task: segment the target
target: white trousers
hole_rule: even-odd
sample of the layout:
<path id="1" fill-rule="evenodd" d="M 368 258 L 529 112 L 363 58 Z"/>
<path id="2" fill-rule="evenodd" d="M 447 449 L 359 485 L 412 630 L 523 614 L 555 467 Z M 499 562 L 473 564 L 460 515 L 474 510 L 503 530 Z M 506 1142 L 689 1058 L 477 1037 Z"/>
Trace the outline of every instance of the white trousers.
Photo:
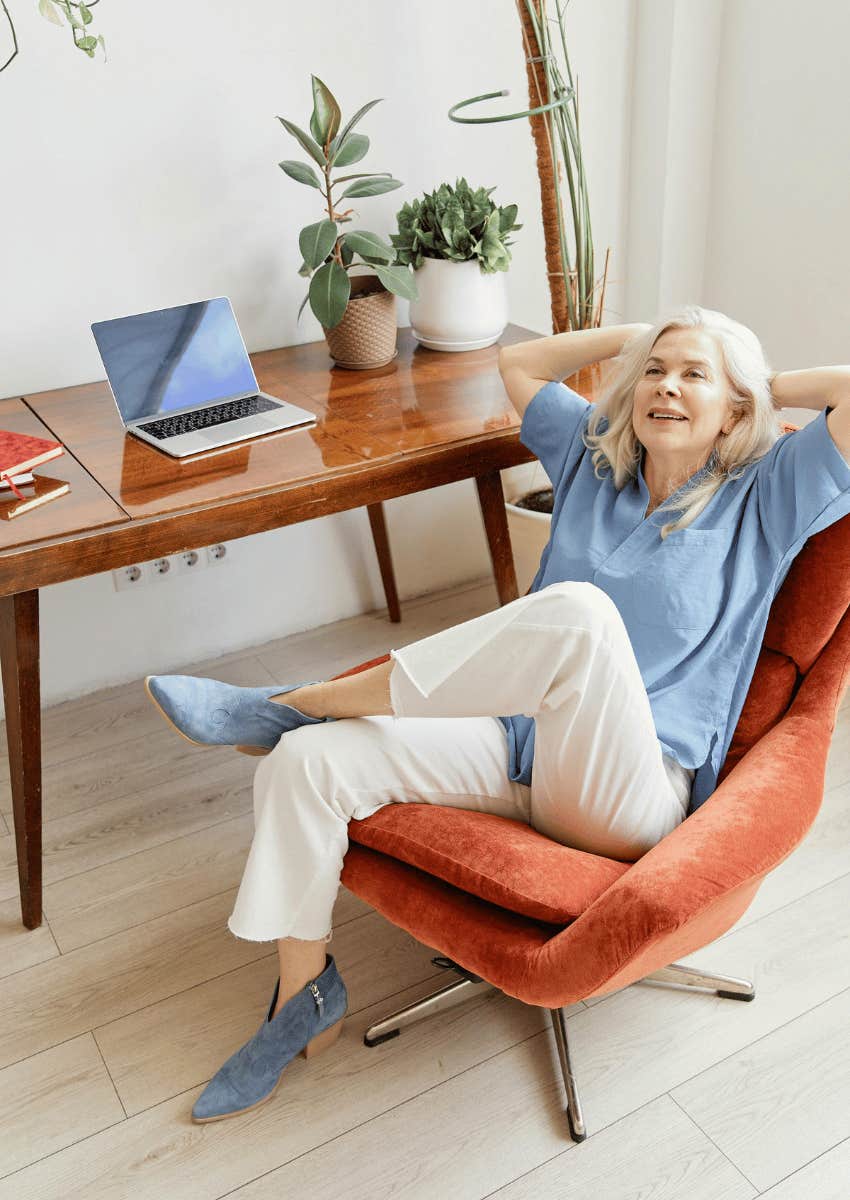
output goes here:
<path id="1" fill-rule="evenodd" d="M 675 828 L 686 816 L 693 773 L 663 754 L 630 639 L 614 602 L 593 583 L 565 582 L 549 586 L 488 613 L 391 652 L 390 703 L 394 715 L 344 718 L 287 732 L 256 768 L 254 783 L 255 833 L 228 927 L 239 938 L 262 941 L 287 937 L 328 941 L 351 818 L 364 819 L 388 803 L 423 802 L 497 814 L 525 822 L 560 844 L 633 862 Z M 531 786 L 509 780 L 507 734 L 496 716 L 520 713 L 535 717 L 535 750 Z"/>

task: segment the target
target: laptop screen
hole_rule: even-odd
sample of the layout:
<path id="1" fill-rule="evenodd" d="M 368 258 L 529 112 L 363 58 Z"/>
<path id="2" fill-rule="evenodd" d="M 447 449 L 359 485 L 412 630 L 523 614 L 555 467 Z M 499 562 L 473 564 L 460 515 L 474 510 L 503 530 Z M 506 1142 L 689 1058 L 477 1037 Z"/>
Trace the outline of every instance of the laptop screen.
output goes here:
<path id="1" fill-rule="evenodd" d="M 125 422 L 193 407 L 258 391 L 255 376 L 228 297 L 218 298 L 95 323 L 91 326 L 117 406 Z"/>

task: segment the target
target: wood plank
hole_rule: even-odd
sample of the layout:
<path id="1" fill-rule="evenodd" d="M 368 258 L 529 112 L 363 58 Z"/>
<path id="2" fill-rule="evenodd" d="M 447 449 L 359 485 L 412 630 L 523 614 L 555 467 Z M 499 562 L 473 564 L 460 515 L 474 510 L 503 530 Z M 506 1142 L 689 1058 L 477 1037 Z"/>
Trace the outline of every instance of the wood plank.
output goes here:
<path id="1" fill-rule="evenodd" d="M 43 867 L 45 885 L 68 878 L 110 862 L 116 862 L 142 850 L 252 811 L 252 758 L 224 750 L 206 752 L 204 768 L 154 787 L 54 820 L 45 826 L 43 837 Z M 16 896 L 18 886 L 14 838 L 0 838 L 0 900 Z"/>
<path id="2" fill-rule="evenodd" d="M 670 1095 L 761 1192 L 845 1139 L 850 1131 L 850 1003 L 850 985 L 846 991 L 823 1003 L 675 1089 Z"/>
<path id="3" fill-rule="evenodd" d="M 762 1200 L 846 1200 L 848 1190 L 847 1182 L 850 1177 L 850 1137 L 780 1183 L 762 1194 Z"/>
<path id="4" fill-rule="evenodd" d="M 0 980 L 0 1066 L 8 1065 L 269 954 L 269 945 L 234 938 L 225 925 L 236 893 L 227 892 L 15 974 Z"/>
<path id="5" fill-rule="evenodd" d="M 487 1200 L 537 1200 L 541 1197 L 569 1196 L 570 1200 L 634 1200 L 638 1197 L 650 1197 L 655 1200 L 748 1200 L 756 1195 L 755 1190 L 667 1096 L 663 1096 L 576 1146 L 572 1152 L 562 1154 L 493 1193 Z M 247 1200 L 240 1191 L 238 1200 Z"/>
<path id="6" fill-rule="evenodd" d="M 140 737 L 114 742 L 106 739 L 99 749 L 90 749 L 79 757 L 68 761 L 53 762 L 44 768 L 43 821 L 45 828 L 55 821 L 91 810 L 103 804 L 168 785 L 178 778 L 190 776 L 201 767 L 208 768 L 213 761 L 226 763 L 237 753 L 229 749 L 210 750 L 192 745 L 177 734 L 159 717 L 159 727 Z M 8 824 L 12 821 L 10 810 L 11 800 L 8 781 L 0 784 L 0 805 L 8 806 Z M 256 676 L 266 683 L 266 673 L 259 669 Z"/>
<path id="7" fill-rule="evenodd" d="M 22 924 L 19 898 L 15 896 L 0 902 L 0 977 L 21 972 L 34 965 L 59 956 L 59 951 L 47 920 L 34 930 L 28 930 Z"/>
<path id="8" fill-rule="evenodd" d="M 253 811 L 244 815 L 136 853 L 48 886 L 45 890 L 45 910 L 53 935 L 64 953 L 239 886 L 254 831 Z M 334 913 L 335 926 L 372 910 L 370 906 L 343 887 L 340 903 Z"/>
<path id="9" fill-rule="evenodd" d="M 0 1070 L 0 1129 L 14 1129 L 14 1137 L 7 1136 L 0 1140 L 0 1174 L 9 1174 L 125 1119 L 125 1114 L 93 1037 L 88 1033 Z"/>
<path id="10" fill-rule="evenodd" d="M 567 1197 L 572 1200 L 628 1200 L 649 1195 L 655 1200 L 751 1200 L 756 1191 L 667 1096 L 661 1098 L 581 1144 L 565 1144 L 558 1123 L 563 1120 L 556 1096 L 549 1094 L 542 1112 L 534 1087 L 530 1058 L 542 1074 L 546 1066 L 544 1044 L 536 1037 L 370 1121 L 228 1195 L 228 1200 L 277 1200 L 282 1196 L 331 1194 L 344 1178 L 346 1200 L 401 1196 L 425 1198 L 454 1195 L 501 1200 L 537 1200 L 541 1197 Z M 548 1155 L 548 1161 L 529 1171 L 526 1163 Z M 458 1161 L 463 1160 L 463 1175 L 458 1179 Z"/>

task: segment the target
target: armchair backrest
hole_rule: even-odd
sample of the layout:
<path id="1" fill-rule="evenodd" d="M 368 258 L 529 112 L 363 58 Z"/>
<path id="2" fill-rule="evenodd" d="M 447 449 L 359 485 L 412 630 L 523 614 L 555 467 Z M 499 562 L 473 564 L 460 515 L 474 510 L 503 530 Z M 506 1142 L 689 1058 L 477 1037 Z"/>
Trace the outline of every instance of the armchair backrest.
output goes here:
<path id="1" fill-rule="evenodd" d="M 772 605 L 760 654 L 744 707 L 718 780 L 718 786 L 748 750 L 786 714 L 815 663 L 825 654 L 840 624 L 850 622 L 850 517 L 844 517 L 808 540 L 794 561 Z M 847 653 L 844 635 L 835 652 L 843 656 Z M 834 714 L 827 717 L 831 729 Z"/>

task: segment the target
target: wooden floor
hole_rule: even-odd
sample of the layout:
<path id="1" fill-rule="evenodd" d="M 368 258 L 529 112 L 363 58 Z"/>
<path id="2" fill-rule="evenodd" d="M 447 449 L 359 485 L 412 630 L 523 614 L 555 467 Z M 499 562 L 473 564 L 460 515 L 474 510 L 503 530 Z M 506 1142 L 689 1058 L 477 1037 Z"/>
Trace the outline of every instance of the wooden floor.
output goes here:
<path id="1" fill-rule="evenodd" d="M 850 711 L 846 696 L 834 734 L 822 810 L 805 843 L 765 881 L 754 903 L 734 929 L 687 961 L 757 981 L 757 999 L 749 1005 L 642 983 L 567 1011 L 571 1045 L 590 1137 L 581 1146 L 568 1141 L 554 1041 L 547 1014 L 489 990 L 371 1050 L 361 1040 L 368 1024 L 447 981 L 430 960 L 432 953 L 341 887 L 330 944 L 351 997 L 342 1039 L 315 1061 L 293 1060 L 274 1099 L 242 1118 L 194 1126 L 189 1110 L 206 1081 L 264 1018 L 278 969 L 274 944 L 239 941 L 226 928 L 252 834 L 252 776 L 258 760 L 223 749 L 195 749 L 172 732 L 151 707 L 140 681 L 50 708 L 44 718 L 44 924 L 33 932 L 21 927 L 7 773 L 0 796 L 0 1200 L 122 1200 L 333 1196 L 345 1200 L 436 1198 L 726 1200 L 765 1195 L 772 1200 L 845 1200 L 850 1189 Z M 402 626 L 391 626 L 379 611 L 187 669 L 239 683 L 292 682 L 331 674 L 496 606 L 495 590 L 488 583 L 404 604 Z"/>

